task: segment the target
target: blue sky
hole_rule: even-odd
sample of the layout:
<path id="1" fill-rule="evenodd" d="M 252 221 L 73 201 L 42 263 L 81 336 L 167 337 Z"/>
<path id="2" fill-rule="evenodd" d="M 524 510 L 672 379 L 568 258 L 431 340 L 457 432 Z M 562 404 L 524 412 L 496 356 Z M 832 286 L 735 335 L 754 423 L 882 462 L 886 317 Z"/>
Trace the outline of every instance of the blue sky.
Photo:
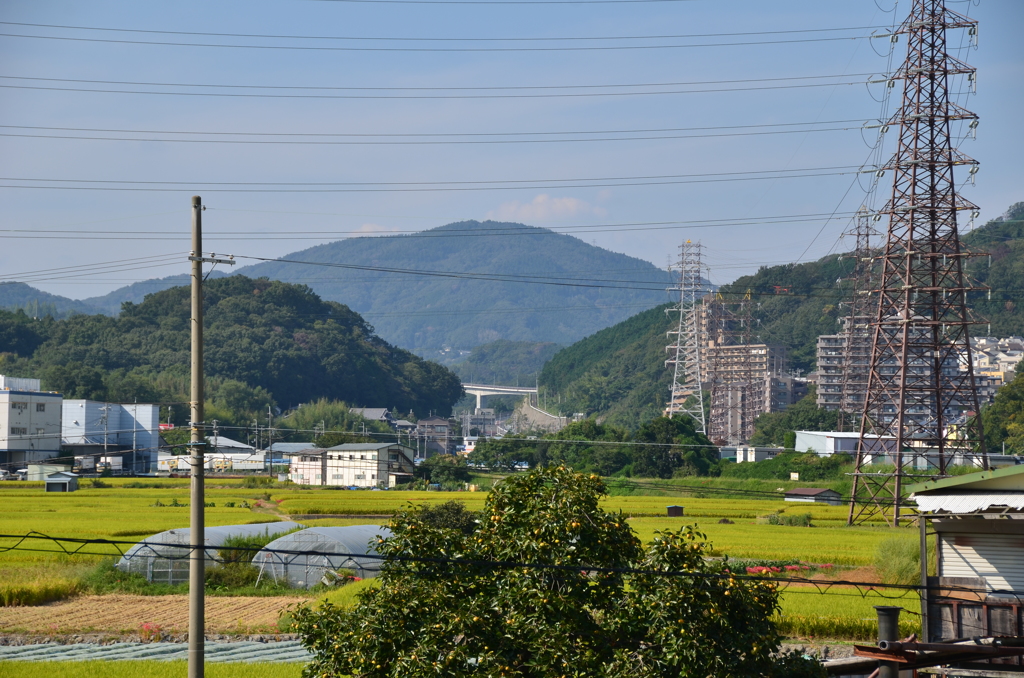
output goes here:
<path id="1" fill-rule="evenodd" d="M 882 86 L 862 83 L 888 68 L 887 39 L 857 39 L 894 23 L 888 0 L 798 1 L 701 0 L 620 4 L 426 4 L 287 0 L 232 2 L 71 2 L 8 0 L 0 5 L 0 21 L 81 27 L 240 34 L 435 39 L 431 41 L 270 39 L 98 31 L 0 24 L 1 85 L 0 114 L 1 133 L 36 137 L 0 136 L 0 161 L 4 178 L 185 182 L 166 192 L 2 188 L 4 235 L 20 229 L 45 238 L 4 238 L 0 250 L 0 275 L 118 260 L 139 262 L 101 275 L 55 274 L 30 278 L 36 287 L 74 298 L 92 297 L 133 281 L 186 271 L 190 195 L 203 192 L 208 251 L 276 257 L 350 232 L 381 233 L 424 229 L 459 220 L 492 218 L 562 229 L 581 227 L 579 238 L 665 266 L 682 239 L 702 241 L 714 282 L 725 283 L 764 264 L 811 259 L 844 249 L 848 215 L 863 202 L 868 178 L 848 173 L 874 157 L 859 123 L 880 116 Z M 1024 3 L 1017 0 L 948 3 L 980 21 L 980 47 L 956 52 L 979 69 L 978 93 L 961 101 L 982 118 L 977 136 L 960 147 L 982 164 L 976 184 L 963 194 L 981 207 L 980 224 L 1024 198 L 1021 163 L 1024 66 Z M 528 188 L 504 190 L 313 193 L 215 193 L 192 187 L 213 182 L 407 182 L 525 181 Z M 413 144 L 223 144 L 211 140 L 346 140 L 342 137 L 255 137 L 153 134 L 146 131 L 404 135 L 517 133 L 513 136 L 358 137 L 362 141 L 417 141 Z M 724 43 L 776 43 L 660 49 L 545 51 L 387 51 L 399 47 L 475 49 Z M 436 38 L 577 38 L 764 33 L 748 36 L 619 40 L 445 41 Z M 98 40 L 363 48 L 340 50 L 251 49 L 102 42 Z M 450 98 L 325 98 L 206 96 L 211 93 L 398 96 Z M 773 170 L 813 176 L 723 182 L 729 173 Z M 273 86 L 267 89 L 55 82 L 41 78 L 142 83 Z M 40 136 L 206 139 L 204 143 L 54 139 Z M 174 91 L 205 96 L 88 92 L 68 89 Z M 507 143 L 422 144 L 441 139 L 500 140 Z M 619 178 L 696 175 L 686 178 L 621 182 Z M 289 90 L 282 87 L 386 88 L 354 90 Z M 894 12 L 898 24 L 910 8 L 901 0 Z M 877 204 L 888 196 L 888 176 L 881 180 Z M 730 88 L 742 91 L 683 93 L 679 91 Z M 715 220 L 740 220 L 747 224 L 711 226 Z M 900 63 L 906 43 L 900 41 L 893 64 Z M 532 96 L 598 92 L 601 96 Z M 85 129 L 143 131 L 139 133 L 76 131 Z M 495 239 L 496 251 L 516 243 Z M 841 31 L 774 34 L 827 28 Z M 8 37 L 13 34 L 77 39 Z M 623 92 L 674 92 L 621 96 Z M 600 132 L 567 136 L 551 132 Z M 563 142 L 587 137 L 605 141 Z"/>

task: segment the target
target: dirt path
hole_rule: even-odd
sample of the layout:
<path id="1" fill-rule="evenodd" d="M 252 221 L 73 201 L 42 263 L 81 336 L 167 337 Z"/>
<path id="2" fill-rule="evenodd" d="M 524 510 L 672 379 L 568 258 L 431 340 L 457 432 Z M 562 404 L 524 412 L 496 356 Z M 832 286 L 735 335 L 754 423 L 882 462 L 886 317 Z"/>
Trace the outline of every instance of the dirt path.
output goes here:
<path id="1" fill-rule="evenodd" d="M 0 632 L 59 633 L 102 631 L 117 633 L 132 632 L 138 633 L 145 623 L 165 634 L 187 631 L 188 621 L 188 600 L 186 596 L 142 596 L 117 594 L 101 596 L 86 596 L 41 606 L 0 608 Z M 305 600 L 297 597 L 206 597 L 206 621 L 208 633 L 224 633 L 275 632 L 281 611 Z"/>

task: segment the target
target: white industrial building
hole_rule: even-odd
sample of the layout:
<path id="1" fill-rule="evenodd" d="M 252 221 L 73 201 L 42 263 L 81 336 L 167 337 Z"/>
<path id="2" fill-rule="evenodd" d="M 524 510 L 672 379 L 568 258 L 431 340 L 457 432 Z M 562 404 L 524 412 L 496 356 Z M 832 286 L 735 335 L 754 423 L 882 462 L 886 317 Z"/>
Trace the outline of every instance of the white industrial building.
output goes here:
<path id="1" fill-rule="evenodd" d="M 393 487 L 399 483 L 409 482 L 413 479 L 414 463 L 414 449 L 395 443 L 352 443 L 324 449 L 309 449 L 292 455 L 289 477 L 296 484 L 361 487 Z"/>
<path id="2" fill-rule="evenodd" d="M 16 467 L 58 456 L 61 448 L 61 405 L 63 398 L 59 393 L 42 391 L 40 380 L 8 377 L 0 374 L 0 468 L 10 471 Z"/>
<path id="3" fill-rule="evenodd" d="M 99 402 L 88 400 L 64 400 L 62 416 L 63 446 L 71 449 L 76 456 L 109 456 L 115 453 L 121 458 L 121 467 L 124 472 L 147 473 L 155 470 L 159 445 L 159 405 L 131 403 L 124 404 Z"/>

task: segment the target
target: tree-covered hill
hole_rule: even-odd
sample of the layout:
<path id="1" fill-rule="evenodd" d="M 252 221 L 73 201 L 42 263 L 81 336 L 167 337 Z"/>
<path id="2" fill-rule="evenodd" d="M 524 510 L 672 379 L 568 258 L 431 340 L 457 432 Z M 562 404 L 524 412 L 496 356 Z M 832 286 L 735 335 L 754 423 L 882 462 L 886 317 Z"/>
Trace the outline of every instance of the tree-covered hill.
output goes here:
<path id="1" fill-rule="evenodd" d="M 279 262 L 267 262 L 243 268 L 238 273 L 285 281 L 302 280 L 324 299 L 341 302 L 367 317 L 380 335 L 391 342 L 429 356 L 446 346 L 464 350 L 500 339 L 567 345 L 668 299 L 662 288 L 669 282 L 669 273 L 646 261 L 593 246 L 577 238 L 522 224 L 464 221 L 410 235 L 350 238 L 287 255 L 281 259 L 348 265 L 468 274 L 501 280 L 431 275 L 416 275 Z"/>
<path id="2" fill-rule="evenodd" d="M 447 413 L 462 394 L 461 382 L 449 369 L 384 342 L 358 314 L 341 304 L 322 300 L 307 287 L 262 279 L 235 276 L 208 281 L 205 287 L 206 323 L 206 370 L 216 397 L 238 403 L 238 408 L 264 406 L 269 397 L 284 409 L 323 397 L 360 406 L 381 406 L 425 413 L 431 411 Z M 33 320 L 22 312 L 0 312 L 0 374 L 41 377 L 45 387 L 63 392 L 66 397 L 85 397 L 123 401 L 185 401 L 188 393 L 190 293 L 188 287 L 177 287 L 148 296 L 141 304 L 126 303 L 119 317 L 88 315 Z"/>
<path id="3" fill-rule="evenodd" d="M 103 310 L 86 300 L 80 301 L 48 293 L 34 288 L 27 284 L 19 282 L 0 282 L 0 309 L 15 311 L 19 309 L 24 310 L 26 314 L 32 317 L 38 317 L 49 316 L 61 318 L 77 313 L 99 313 Z"/>
<path id="4" fill-rule="evenodd" d="M 661 415 L 671 382 L 670 375 L 664 366 L 666 334 L 673 321 L 664 311 L 671 305 L 666 304 L 641 313 L 623 322 L 600 331 L 558 352 L 544 367 L 539 378 L 540 385 L 544 390 L 548 409 L 557 409 L 566 414 L 581 412 L 588 415 L 597 414 L 607 423 L 632 428 Z"/>
<path id="5" fill-rule="evenodd" d="M 450 365 L 451 369 L 456 372 L 464 383 L 482 383 L 511 386 L 520 385 L 531 386 L 535 383 L 542 368 L 560 349 L 559 345 L 549 342 L 517 342 L 502 339 L 475 347 L 463 361 Z"/>
<path id="6" fill-rule="evenodd" d="M 573 344 L 555 355 L 540 374 L 540 385 L 547 390 L 547 402 L 560 398 L 562 412 L 583 412 L 606 417 L 609 422 L 632 427 L 655 417 L 664 409 L 671 378 L 664 365 L 666 334 L 673 321 L 662 311 L 668 306 L 646 311 Z M 848 254 L 833 254 L 814 262 L 767 267 L 718 289 L 724 299 L 735 300 L 750 295 L 756 340 L 787 347 L 791 367 L 806 373 L 816 369 L 816 343 L 818 335 L 838 333 L 851 290 L 847 279 L 855 263 Z M 970 259 L 968 275 L 976 281 L 993 289 L 991 301 L 985 291 L 972 294 L 969 304 L 977 317 L 991 323 L 991 333 L 997 336 L 1024 335 L 1024 203 L 1017 203 L 1004 216 L 966 234 L 963 238 L 965 249 L 990 255 Z M 988 333 L 988 324 L 975 327 L 973 334 Z"/>

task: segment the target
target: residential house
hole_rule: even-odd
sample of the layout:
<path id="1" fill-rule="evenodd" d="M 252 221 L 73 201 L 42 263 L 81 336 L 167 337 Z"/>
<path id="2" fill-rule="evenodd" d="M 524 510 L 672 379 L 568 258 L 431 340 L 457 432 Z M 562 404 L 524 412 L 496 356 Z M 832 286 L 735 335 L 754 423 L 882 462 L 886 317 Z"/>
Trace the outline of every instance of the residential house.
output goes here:
<path id="1" fill-rule="evenodd" d="M 360 487 L 393 487 L 397 484 L 412 481 L 415 467 L 413 448 L 394 443 L 350 443 L 323 449 L 311 448 L 292 455 L 289 478 L 297 484 L 310 485 Z"/>

